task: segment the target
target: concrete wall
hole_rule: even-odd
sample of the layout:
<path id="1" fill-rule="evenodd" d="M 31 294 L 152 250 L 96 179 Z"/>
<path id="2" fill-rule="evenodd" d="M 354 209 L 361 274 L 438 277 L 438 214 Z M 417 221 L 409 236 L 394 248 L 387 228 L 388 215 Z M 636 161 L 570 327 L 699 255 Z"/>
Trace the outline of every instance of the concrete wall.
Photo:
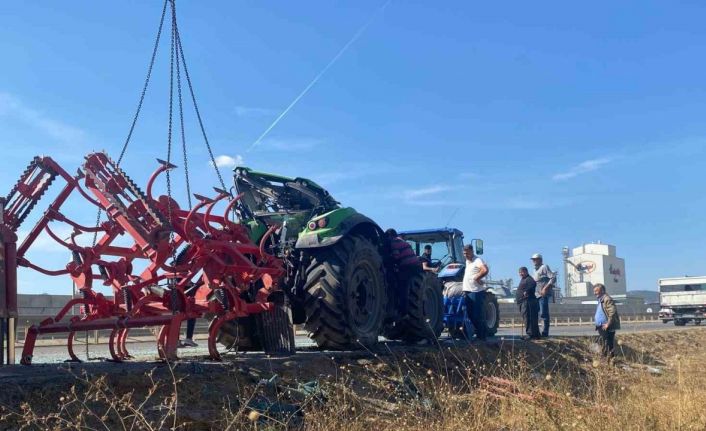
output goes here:
<path id="1" fill-rule="evenodd" d="M 581 318 L 586 322 L 595 316 L 596 304 L 550 304 L 550 316 L 552 319 L 556 318 L 560 319 L 572 318 L 572 320 Z M 618 304 L 618 311 L 620 315 L 625 317 L 657 315 L 658 307 L 651 307 L 640 304 L 626 304 Z M 514 318 L 517 322 L 522 319 L 517 305 L 508 303 L 500 303 L 500 314 L 502 323 Z M 649 307 L 652 311 L 648 312 Z"/>
<path id="2" fill-rule="evenodd" d="M 67 302 L 71 299 L 71 295 L 19 295 L 20 314 L 17 323 L 17 338 L 20 343 L 24 340 L 28 329 L 32 324 L 37 324 L 48 317 L 54 317 Z M 588 304 L 551 304 L 550 311 L 553 324 L 554 319 L 558 319 L 558 323 L 564 323 L 569 319 L 573 322 L 578 322 L 580 318 L 585 323 L 590 322 L 595 312 L 596 305 Z M 653 306 L 653 313 L 646 313 L 648 307 L 641 304 L 631 306 L 626 304 L 618 306 L 621 317 L 630 319 L 646 317 L 656 317 L 657 308 Z M 520 323 L 522 319 L 516 304 L 512 303 L 499 303 L 501 324 Z M 90 331 L 86 333 L 77 334 L 76 342 L 80 345 L 87 340 L 89 344 L 104 342 L 110 331 Z M 146 337 L 155 336 L 154 328 L 142 328 L 130 330 L 130 337 Z M 208 322 L 203 319 L 198 319 L 196 332 L 197 336 L 207 333 Z M 65 340 L 67 334 L 53 334 L 40 337 L 44 340 Z M 77 347 L 77 351 L 82 351 L 83 347 Z M 76 306 L 75 313 L 80 312 Z"/>
<path id="3" fill-rule="evenodd" d="M 21 321 L 22 316 L 55 316 L 61 309 L 65 305 L 72 299 L 71 295 L 58 295 L 40 294 L 36 295 L 20 294 L 18 296 L 18 310 Z M 78 313 L 78 307 L 75 307 L 75 312 Z"/>

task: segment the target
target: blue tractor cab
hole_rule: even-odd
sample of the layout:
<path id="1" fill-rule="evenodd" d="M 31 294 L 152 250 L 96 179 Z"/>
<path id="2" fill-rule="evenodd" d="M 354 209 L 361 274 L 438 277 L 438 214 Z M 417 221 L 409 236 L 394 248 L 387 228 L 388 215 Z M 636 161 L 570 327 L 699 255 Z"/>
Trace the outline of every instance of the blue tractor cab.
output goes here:
<path id="1" fill-rule="evenodd" d="M 462 290 L 462 282 L 466 266 L 463 254 L 464 238 L 463 232 L 455 228 L 440 228 L 436 229 L 413 230 L 400 232 L 399 235 L 408 242 L 419 256 L 421 256 L 425 246 L 430 245 L 432 249 L 431 263 L 433 267 L 438 268 L 437 276 L 442 282 L 444 290 L 444 323 L 450 335 L 456 338 L 466 338 L 473 333 L 473 325 L 467 317 L 466 308 Z M 487 327 L 487 335 L 492 336 L 497 332 L 499 321 L 499 309 L 497 298 L 492 292 L 488 291 L 486 296 L 485 313 L 485 319 Z M 483 255 L 483 239 L 472 239 L 472 244 L 476 255 Z"/>

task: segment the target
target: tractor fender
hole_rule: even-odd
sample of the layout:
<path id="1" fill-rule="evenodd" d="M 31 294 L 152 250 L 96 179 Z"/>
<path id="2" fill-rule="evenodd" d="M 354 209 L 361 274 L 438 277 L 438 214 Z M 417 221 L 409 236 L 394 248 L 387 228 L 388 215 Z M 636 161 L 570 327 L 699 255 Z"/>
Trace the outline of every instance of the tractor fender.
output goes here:
<path id="1" fill-rule="evenodd" d="M 298 249 L 311 249 L 328 247 L 335 244 L 343 238 L 350 234 L 358 234 L 370 239 L 377 244 L 383 235 L 383 231 L 372 219 L 349 208 L 341 208 L 312 219 L 315 222 L 322 218 L 327 217 L 331 220 L 336 220 L 335 213 L 344 211 L 348 212 L 340 221 L 334 222 L 322 229 L 311 230 L 306 228 L 299 236 L 295 246 Z"/>

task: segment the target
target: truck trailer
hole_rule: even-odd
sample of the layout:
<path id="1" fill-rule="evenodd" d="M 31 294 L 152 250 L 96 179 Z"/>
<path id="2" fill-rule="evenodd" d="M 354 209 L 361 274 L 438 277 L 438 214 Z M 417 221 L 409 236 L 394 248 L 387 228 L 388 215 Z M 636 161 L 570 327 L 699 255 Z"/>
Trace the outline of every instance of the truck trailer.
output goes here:
<path id="1" fill-rule="evenodd" d="M 685 276 L 687 277 L 668 278 L 658 279 L 660 299 L 660 306 L 659 317 L 665 324 L 672 320 L 675 326 L 684 326 L 691 320 L 697 325 L 701 324 L 702 319 L 706 319 L 706 276 L 694 277 Z"/>

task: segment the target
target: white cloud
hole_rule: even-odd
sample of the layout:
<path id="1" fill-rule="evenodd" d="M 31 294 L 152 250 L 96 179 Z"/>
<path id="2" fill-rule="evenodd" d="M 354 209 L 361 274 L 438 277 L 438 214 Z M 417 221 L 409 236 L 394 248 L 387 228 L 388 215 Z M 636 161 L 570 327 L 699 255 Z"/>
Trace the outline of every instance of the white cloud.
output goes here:
<path id="1" fill-rule="evenodd" d="M 461 173 L 458 175 L 459 179 L 464 180 L 472 179 L 476 179 L 480 177 L 478 174 L 470 172 L 463 172 L 465 173 Z"/>
<path id="2" fill-rule="evenodd" d="M 411 200 L 422 197 L 427 197 L 441 193 L 452 189 L 452 187 L 445 185 L 435 185 L 427 187 L 415 189 L 405 190 L 403 195 L 407 200 Z"/>
<path id="3" fill-rule="evenodd" d="M 598 158 L 584 161 L 574 166 L 569 170 L 565 172 L 556 174 L 551 178 L 555 181 L 561 181 L 573 178 L 579 175 L 587 173 L 598 170 L 603 166 L 611 162 L 613 160 L 609 158 Z"/>
<path id="4" fill-rule="evenodd" d="M 474 205 L 477 209 L 500 210 L 546 210 L 570 206 L 576 203 L 574 199 L 561 198 L 546 200 L 535 200 L 522 196 L 517 195 L 498 199 L 498 196 L 490 197 L 487 199 L 482 199 Z"/>
<path id="5" fill-rule="evenodd" d="M 86 132 L 80 128 L 72 126 L 55 119 L 51 118 L 39 111 L 24 105 L 18 98 L 6 93 L 0 93 L 0 116 L 8 116 L 19 120 L 32 127 L 40 130 L 50 136 L 66 143 L 78 143 L 86 140 Z"/>
<path id="6" fill-rule="evenodd" d="M 405 203 L 409 204 L 407 205 L 420 206 L 441 207 L 446 206 L 459 206 L 458 200 L 454 199 L 447 200 L 439 199 L 425 200 L 427 199 L 420 199 L 418 200 L 409 200 Z"/>
<path id="7" fill-rule="evenodd" d="M 317 174 L 311 177 L 315 181 L 320 184 L 333 184 L 342 181 L 349 180 L 355 178 L 360 178 L 354 171 L 343 172 L 342 170 L 337 172 L 326 172 Z"/>
<path id="8" fill-rule="evenodd" d="M 308 177 L 320 184 L 325 185 L 330 185 L 342 182 L 350 182 L 354 180 L 360 180 L 381 177 L 388 177 L 392 173 L 406 172 L 406 169 L 398 165 L 385 162 L 376 162 L 375 164 L 358 162 L 347 162 L 345 163 L 339 163 L 340 169 L 336 171 L 327 171 L 311 173 Z"/>
<path id="9" fill-rule="evenodd" d="M 217 167 L 232 168 L 237 166 L 241 166 L 244 164 L 244 160 L 241 155 L 237 155 L 233 157 L 226 155 L 220 155 L 215 157 L 215 163 Z M 210 161 L 209 164 L 214 165 Z"/>
<path id="10" fill-rule="evenodd" d="M 235 114 L 240 117 L 252 117 L 269 116 L 274 115 L 278 112 L 273 109 L 257 107 L 240 106 L 236 106 L 234 109 Z"/>

